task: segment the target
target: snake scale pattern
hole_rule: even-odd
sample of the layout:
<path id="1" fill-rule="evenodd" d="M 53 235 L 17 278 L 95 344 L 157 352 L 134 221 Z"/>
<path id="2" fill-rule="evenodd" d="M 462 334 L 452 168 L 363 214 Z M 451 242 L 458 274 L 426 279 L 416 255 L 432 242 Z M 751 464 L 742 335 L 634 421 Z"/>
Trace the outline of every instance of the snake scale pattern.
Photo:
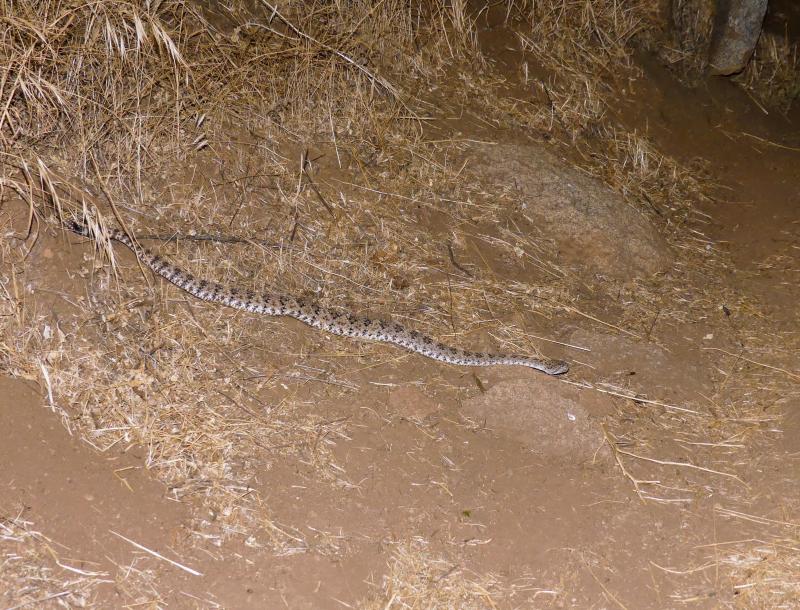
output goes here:
<path id="1" fill-rule="evenodd" d="M 566 362 L 551 359 L 468 351 L 443 344 L 417 331 L 408 329 L 397 323 L 357 316 L 350 313 L 324 308 L 310 302 L 290 296 L 249 291 L 198 278 L 138 244 L 123 232 L 117 229 L 109 229 L 107 237 L 128 247 L 144 265 L 181 289 L 201 300 L 262 315 L 292 317 L 312 327 L 332 334 L 366 340 L 388 343 L 435 360 L 451 364 L 465 366 L 517 365 L 532 368 L 550 375 L 561 375 L 570 369 Z M 73 221 L 65 224 L 70 230 L 85 237 L 93 237 L 88 225 Z"/>

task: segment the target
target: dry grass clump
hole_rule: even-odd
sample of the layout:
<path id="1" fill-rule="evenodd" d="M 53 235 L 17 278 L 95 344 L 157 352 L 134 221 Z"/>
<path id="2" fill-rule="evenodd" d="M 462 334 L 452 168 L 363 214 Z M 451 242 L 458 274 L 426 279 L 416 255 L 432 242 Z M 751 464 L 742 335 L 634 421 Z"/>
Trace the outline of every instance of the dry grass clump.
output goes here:
<path id="1" fill-rule="evenodd" d="M 82 567 L 70 566 L 68 560 L 61 559 L 58 544 L 32 528 L 32 524 L 19 517 L 10 518 L 4 511 L 0 516 L 0 601 L 4 609 L 13 610 L 20 608 L 86 607 L 92 602 L 99 584 L 113 582 L 107 573 L 90 569 L 82 561 Z"/>
<path id="2" fill-rule="evenodd" d="M 730 607 L 790 609 L 796 608 L 800 586 L 797 575 L 800 571 L 800 541 L 797 536 L 798 522 L 784 515 L 785 506 L 776 507 L 767 514 L 759 514 L 747 505 L 738 510 L 716 505 L 714 509 L 715 518 L 732 529 L 733 538 L 699 546 L 707 561 L 684 574 L 696 571 L 715 571 L 721 589 L 727 591 L 731 601 Z M 696 590 L 685 594 L 673 593 L 672 598 L 683 604 L 697 601 Z M 787 472 L 785 482 L 786 490 L 793 490 L 795 482 Z M 787 504 L 797 500 L 791 491 L 785 496 Z"/>
<path id="3" fill-rule="evenodd" d="M 652 3 L 638 1 L 618 2 L 604 0 L 597 2 L 588 2 L 581 0 L 558 0 L 553 2 L 509 3 L 515 6 L 517 16 L 523 19 L 529 28 L 530 36 L 526 41 L 539 57 L 543 58 L 560 72 L 565 71 L 570 75 L 591 73 L 599 77 L 617 76 L 619 68 L 631 68 L 630 46 L 634 38 L 652 26 L 647 19 L 652 9 Z"/>
<path id="4" fill-rule="evenodd" d="M 751 540 L 735 545 L 740 548 L 735 553 L 727 549 L 719 562 L 731 568 L 736 577 L 730 580 L 740 607 L 755 608 L 791 609 L 796 607 L 800 588 L 797 577 L 800 572 L 800 541 L 795 537 L 775 537 L 768 540 Z M 798 524 L 785 524 L 796 531 Z"/>
<path id="5" fill-rule="evenodd" d="M 605 96 L 606 82 L 622 76 L 635 76 L 636 70 L 632 62 L 632 40 L 647 26 L 640 15 L 643 3 L 583 2 L 579 0 L 562 0 L 554 3 L 534 3 L 530 6 L 518 6 L 516 15 L 525 23 L 517 34 L 523 51 L 532 53 L 549 75 L 546 83 L 540 83 L 544 108 L 538 110 L 538 121 L 534 121 L 538 128 L 550 127 L 567 133 L 573 144 L 592 136 L 608 122 Z"/>
<path id="6" fill-rule="evenodd" d="M 755 97 L 769 107 L 777 108 L 783 112 L 788 112 L 800 95 L 800 45 L 790 42 L 787 36 L 780 36 L 766 32 L 762 32 L 752 58 L 738 79 Z"/>
<path id="7" fill-rule="evenodd" d="M 183 127 L 201 112 L 198 104 L 200 95 L 185 57 L 192 55 L 200 41 L 208 41 L 201 17 L 183 1 L 169 1 L 148 5 L 132 3 L 18 2 L 3 1 L 0 5 L 0 60 L 6 68 L 0 87 L 0 141 L 7 152 L 21 155 L 35 146 L 42 156 L 58 147 L 67 147 L 75 165 L 89 172 L 92 165 L 141 170 L 150 144 L 157 135 L 180 134 Z"/>
<path id="8" fill-rule="evenodd" d="M 659 54 L 668 64 L 676 69 L 687 79 L 697 79 L 706 70 L 713 26 L 715 5 L 713 1 L 707 0 L 674 0 L 670 5 L 670 27 L 668 31 L 671 39 L 668 44 L 663 46 L 658 49 Z"/>
<path id="9" fill-rule="evenodd" d="M 495 578 L 491 575 L 480 576 L 466 570 L 457 563 L 431 554 L 421 539 L 397 545 L 389 564 L 389 571 L 380 586 L 381 592 L 358 606 L 364 610 L 398 610 L 406 608 L 462 608 L 466 610 L 481 610 L 498 607 L 496 602 L 502 593 Z"/>
<path id="10" fill-rule="evenodd" d="M 646 136 L 613 127 L 602 140 L 605 150 L 599 154 L 589 153 L 586 161 L 590 166 L 590 171 L 611 185 L 629 201 L 638 202 L 648 213 L 654 213 L 665 221 L 662 227 L 666 236 L 673 238 L 673 242 L 688 238 L 685 223 L 689 215 L 697 215 L 694 205 L 705 197 L 701 179 L 698 171 L 683 166 L 674 159 L 661 153 Z"/>
<path id="11" fill-rule="evenodd" d="M 0 602 L 4 610 L 16 610 L 24 608 L 79 608 L 96 607 L 100 600 L 117 605 L 124 603 L 147 606 L 158 604 L 163 598 L 159 591 L 154 561 L 147 557 L 134 557 L 128 565 L 118 565 L 116 570 L 98 569 L 102 560 L 108 560 L 108 556 L 95 560 L 71 557 L 69 548 L 33 529 L 33 524 L 0 508 Z"/>
<path id="12" fill-rule="evenodd" d="M 215 145 L 214 134 L 235 124 L 250 130 L 273 124 L 296 141 L 321 131 L 343 140 L 369 141 L 381 135 L 375 124 L 376 112 L 382 108 L 381 126 L 412 115 L 401 94 L 381 73 L 422 78 L 444 61 L 443 51 L 456 56 L 467 44 L 474 49 L 474 31 L 462 4 L 431 4 L 431 10 L 396 0 L 381 2 L 288 2 L 278 7 L 266 2 L 204 6 L 184 0 L 149 3 L 4 2 L 0 3 L 0 61 L 7 68 L 0 83 L 0 141 L 8 154 L 2 161 L 18 167 L 23 159 L 33 162 L 36 155 L 58 163 L 68 174 L 92 179 L 117 177 L 122 194 L 141 201 L 143 173 L 184 150 Z M 453 27 L 456 36 L 441 36 L 444 27 Z"/>

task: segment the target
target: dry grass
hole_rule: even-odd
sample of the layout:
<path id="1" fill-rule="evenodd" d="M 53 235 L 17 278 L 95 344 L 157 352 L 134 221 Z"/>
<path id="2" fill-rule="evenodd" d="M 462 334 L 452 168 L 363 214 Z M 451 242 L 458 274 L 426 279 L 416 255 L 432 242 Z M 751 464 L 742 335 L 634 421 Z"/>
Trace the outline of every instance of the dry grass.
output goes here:
<path id="1" fill-rule="evenodd" d="M 672 39 L 669 44 L 658 50 L 665 62 L 676 69 L 686 78 L 691 81 L 699 78 L 706 68 L 713 26 L 714 10 L 714 3 L 707 0 L 677 0 L 671 3 L 671 12 L 669 16 L 671 23 L 670 34 Z"/>
<path id="2" fill-rule="evenodd" d="M 462 608 L 466 610 L 496 608 L 501 592 L 496 579 L 490 575 L 476 575 L 466 570 L 457 563 L 441 557 L 435 557 L 426 548 L 425 541 L 419 539 L 398 544 L 389 562 L 389 571 L 380 585 L 380 593 L 358 606 L 364 610 L 418 608 Z"/>
<path id="3" fill-rule="evenodd" d="M 774 108 L 787 113 L 800 95 L 800 46 L 789 41 L 788 37 L 765 33 L 760 36 L 752 59 L 738 78 L 743 85 L 759 100 L 769 108 Z"/>
<path id="4" fill-rule="evenodd" d="M 341 141 L 360 144 L 380 134 L 376 116 L 395 118 L 412 112 L 404 106 L 401 93 L 381 73 L 399 73 L 416 78 L 426 77 L 443 59 L 442 50 L 454 56 L 465 42 L 474 46 L 473 31 L 460 4 L 449 9 L 435 3 L 431 29 L 419 26 L 424 12 L 396 0 L 378 3 L 290 2 L 279 9 L 267 3 L 221 5 L 208 11 L 182 0 L 172 0 L 151 6 L 134 3 L 97 4 L 9 2 L 0 4 L 2 64 L 8 67 L 0 84 L 0 142 L 16 155 L 3 161 L 17 166 L 35 150 L 52 161 L 57 160 L 82 179 L 104 182 L 143 203 L 143 176 L 163 160 L 214 144 L 214 134 L 238 126 L 244 132 L 276 124 L 294 142 L 335 128 Z M 459 38 L 438 40 L 440 28 L 453 24 Z"/>
<path id="5" fill-rule="evenodd" d="M 23 608 L 77 608 L 96 607 L 102 591 L 114 590 L 115 604 L 126 603 L 132 606 L 156 606 L 162 601 L 158 581 L 158 561 L 150 557 L 134 557 L 128 565 L 115 565 L 117 569 L 110 572 L 99 568 L 110 557 L 74 558 L 71 549 L 35 530 L 33 524 L 23 519 L 20 515 L 11 516 L 3 510 L 0 514 L 0 602 L 5 610 L 17 610 Z"/>
<path id="6" fill-rule="evenodd" d="M 3 64 L 7 69 L 0 84 L 0 140 L 5 150 L 23 156 L 34 148 L 54 154 L 57 147 L 68 148 L 70 160 L 86 174 L 106 168 L 140 178 L 147 164 L 149 143 L 156 137 L 169 142 L 168 134 L 180 135 L 183 127 L 200 113 L 201 101 L 184 56 L 192 53 L 202 35 L 194 38 L 193 30 L 203 22 L 184 2 L 161 2 L 150 11 L 129 3 L 105 4 L 4 2 L 0 5 Z"/>
<path id="7" fill-rule="evenodd" d="M 20 608 L 84 608 L 90 603 L 99 584 L 112 582 L 107 573 L 95 570 L 83 563 L 81 567 L 71 566 L 68 559 L 61 558 L 63 550 L 54 542 L 32 528 L 33 524 L 26 521 L 19 516 L 10 517 L 4 511 L 0 516 L 0 603 L 9 610 Z"/>
<path id="8" fill-rule="evenodd" d="M 726 548 L 721 563 L 729 567 L 740 577 L 731 583 L 739 597 L 740 607 L 761 608 L 790 609 L 796 607 L 798 590 L 797 575 L 800 570 L 800 541 L 795 537 L 785 538 L 779 535 L 775 535 L 766 540 L 750 540 L 740 544 L 736 552 Z M 797 524 L 787 524 L 796 529 Z"/>
<path id="9" fill-rule="evenodd" d="M 458 162 L 466 147 L 459 141 L 425 142 L 425 90 L 454 63 L 466 76 L 458 85 L 512 125 L 532 127 L 571 150 L 582 169 L 604 180 L 644 213 L 656 217 L 682 255 L 673 275 L 631 285 L 592 286 L 596 298 L 626 305 L 615 325 L 658 343 L 682 322 L 719 312 L 720 302 L 755 315 L 747 331 L 748 360 L 778 363 L 783 356 L 769 351 L 776 339 L 757 323 L 758 307 L 705 279 L 719 273 L 726 259 L 704 239 L 691 204 L 702 197 L 702 182 L 637 133 L 626 132 L 608 118 L 609 85 L 639 75 L 631 58 L 634 39 L 649 27 L 647 3 L 589 2 L 509 3 L 509 12 L 523 19 L 520 46 L 548 73 L 534 106 L 498 94 L 500 76 L 483 72 L 474 22 L 463 1 L 424 7 L 391 0 L 384 2 L 288 2 L 270 19 L 272 6 L 235 4 L 204 14 L 186 2 L 164 2 L 151 13 L 134 4 L 2 3 L 1 58 L 10 68 L 0 85 L 5 197 L 14 193 L 28 202 L 36 221 L 58 211 L 66 217 L 96 203 L 95 219 L 168 238 L 142 241 L 199 275 L 254 288 L 311 296 L 325 304 L 384 314 L 455 343 L 530 352 L 536 342 L 525 330 L 533 321 L 545 325 L 557 314 L 575 324 L 589 317 L 566 317 L 579 306 L 584 286 L 555 267 L 545 236 L 513 227 L 513 210 L 501 192 L 490 192 Z M 173 497 L 199 506 L 196 536 L 221 544 L 232 537 L 251 539 L 280 553 L 309 552 L 310 544 L 273 521 L 250 484 L 252 475 L 291 455 L 334 484 L 340 481 L 332 450 L 347 439 L 347 422 L 330 420 L 317 405 L 356 393 L 364 370 L 406 356 L 314 333 L 295 325 L 203 306 L 161 282 L 152 283 L 126 254 L 104 264 L 89 254 L 71 272 L 86 281 L 55 295 L 68 321 L 38 307 L 26 292 L 28 241 L 4 235 L 1 260 L 11 269 L 3 285 L 0 370 L 40 381 L 67 426 L 99 450 L 144 446 L 147 466 L 168 485 Z M 681 484 L 704 488 L 707 472 L 686 474 L 674 465 L 680 458 L 725 473 L 772 425 L 777 398 L 793 392 L 780 372 L 714 352 L 707 365 L 720 367 L 716 392 L 707 403 L 686 405 L 694 414 L 669 410 L 655 424 L 638 416 L 648 389 L 628 385 L 612 428 L 614 436 L 636 445 L 622 461 L 639 483 L 663 467 L 639 458 L 660 456 L 671 472 L 643 495 L 654 501 L 681 502 Z M 474 575 L 414 544 L 398 546 L 377 602 L 382 607 L 492 607 L 502 588 L 494 577 Z M 507 280 L 494 274 L 474 244 L 479 243 L 526 279 Z M 689 280 L 705 287 L 687 298 L 683 289 Z M 736 484 L 724 479 L 716 489 L 736 495 Z M 336 543 L 328 541 L 318 552 L 339 554 Z"/>
<path id="10" fill-rule="evenodd" d="M 572 75 L 585 76 L 592 73 L 600 78 L 616 76 L 620 68 L 632 69 L 631 54 L 631 43 L 636 36 L 652 26 L 646 19 L 652 9 L 651 2 L 615 2 L 611 1 L 587 2 L 580 0 L 559 0 L 551 3 L 514 3 L 519 14 L 529 27 L 530 37 L 527 42 L 537 51 L 537 56 Z"/>

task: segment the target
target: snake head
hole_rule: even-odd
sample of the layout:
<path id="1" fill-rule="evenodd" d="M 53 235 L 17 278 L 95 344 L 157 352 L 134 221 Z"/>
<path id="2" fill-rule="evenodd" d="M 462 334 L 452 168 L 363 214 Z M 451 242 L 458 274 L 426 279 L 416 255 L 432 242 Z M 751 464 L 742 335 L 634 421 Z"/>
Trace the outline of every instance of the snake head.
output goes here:
<path id="1" fill-rule="evenodd" d="M 558 360 L 554 360 L 550 359 L 546 361 L 546 369 L 547 370 L 543 369 L 547 374 L 556 376 L 564 374 L 568 372 L 570 367 L 568 363 L 564 361 Z"/>

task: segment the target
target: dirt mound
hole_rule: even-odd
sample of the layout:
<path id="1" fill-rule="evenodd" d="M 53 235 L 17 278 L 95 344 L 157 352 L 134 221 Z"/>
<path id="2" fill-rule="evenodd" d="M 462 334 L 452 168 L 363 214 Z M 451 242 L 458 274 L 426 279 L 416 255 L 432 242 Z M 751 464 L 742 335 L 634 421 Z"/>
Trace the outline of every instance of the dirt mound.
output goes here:
<path id="1" fill-rule="evenodd" d="M 462 413 L 485 423 L 486 427 L 518 441 L 544 456 L 577 464 L 592 462 L 607 454 L 602 431 L 598 423 L 592 419 L 588 411 L 571 396 L 572 391 L 558 382 L 538 379 L 536 383 L 524 380 L 511 380 L 497 383 L 485 393 L 464 403 Z"/>
<path id="2" fill-rule="evenodd" d="M 560 259 L 584 270 L 626 280 L 663 271 L 672 265 L 673 257 L 665 240 L 643 215 L 627 204 L 623 198 L 598 181 L 569 166 L 541 147 L 518 145 L 476 145 L 472 169 L 494 183 L 513 185 L 522 206 L 539 223 L 544 233 L 556 241 Z"/>

